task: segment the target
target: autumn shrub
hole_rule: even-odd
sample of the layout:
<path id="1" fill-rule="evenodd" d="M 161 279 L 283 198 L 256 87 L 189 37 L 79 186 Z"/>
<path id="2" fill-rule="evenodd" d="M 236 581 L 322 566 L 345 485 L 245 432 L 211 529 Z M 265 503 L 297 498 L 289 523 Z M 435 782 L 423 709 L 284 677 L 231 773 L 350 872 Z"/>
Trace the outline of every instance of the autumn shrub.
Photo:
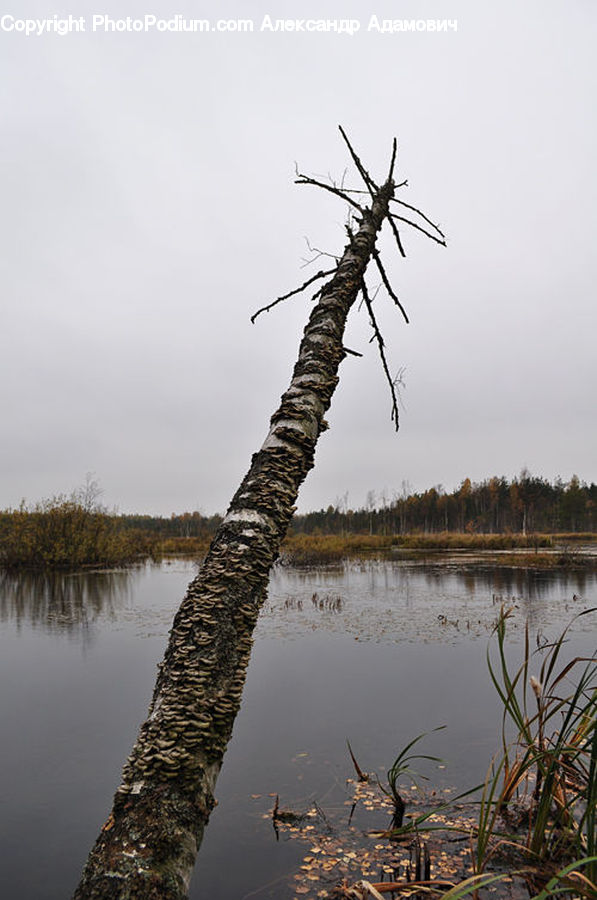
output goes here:
<path id="1" fill-rule="evenodd" d="M 182 556 L 191 556 L 204 555 L 209 546 L 211 535 L 196 536 L 185 537 L 178 536 L 164 538 L 160 538 L 156 544 L 155 553 L 159 555 Z"/>
<path id="2" fill-rule="evenodd" d="M 23 503 L 17 510 L 7 510 L 0 513 L 0 565 L 4 568 L 29 568 L 40 569 L 69 568 L 74 569 L 92 565 L 121 565 L 152 554 L 155 541 L 142 532 L 133 530 L 123 530 L 116 515 L 111 515 L 101 507 L 84 505 L 76 493 L 69 497 L 59 496 L 28 507 Z"/>

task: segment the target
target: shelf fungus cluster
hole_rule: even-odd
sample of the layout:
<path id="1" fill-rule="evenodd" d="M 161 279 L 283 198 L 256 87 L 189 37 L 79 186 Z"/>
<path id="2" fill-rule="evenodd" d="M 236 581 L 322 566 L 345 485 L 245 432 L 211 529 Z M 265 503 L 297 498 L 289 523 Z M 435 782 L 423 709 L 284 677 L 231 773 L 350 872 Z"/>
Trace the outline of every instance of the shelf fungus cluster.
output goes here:
<path id="1" fill-rule="evenodd" d="M 317 300 L 305 328 L 291 382 L 270 422 L 270 428 L 261 450 L 252 457 L 250 469 L 233 498 L 227 514 L 214 539 L 199 574 L 191 584 L 174 619 L 165 656 L 161 663 L 149 712 L 125 767 L 112 812 L 89 856 L 75 896 L 76 900 L 158 900 L 183 900 L 214 799 L 215 782 L 240 703 L 256 619 L 266 594 L 269 575 L 293 513 L 299 487 L 312 465 L 318 436 L 328 427 L 324 418 L 338 381 L 338 368 L 347 351 L 342 341 L 348 313 L 361 291 L 373 324 L 375 320 L 363 281 L 370 260 L 381 266 L 375 243 L 383 222 L 389 222 L 403 252 L 389 208 L 396 187 L 393 177 L 396 149 L 395 140 L 388 178 L 381 188 L 374 184 L 342 132 L 361 177 L 371 198 L 369 206 L 361 205 L 337 187 L 326 187 L 359 210 L 358 228 L 347 227 L 348 243 L 336 266 L 309 279 L 302 287 L 258 311 L 253 318 L 319 279 L 331 276 L 316 293 Z M 386 371 L 383 342 L 377 340 Z M 301 176 L 301 183 L 320 184 Z"/>

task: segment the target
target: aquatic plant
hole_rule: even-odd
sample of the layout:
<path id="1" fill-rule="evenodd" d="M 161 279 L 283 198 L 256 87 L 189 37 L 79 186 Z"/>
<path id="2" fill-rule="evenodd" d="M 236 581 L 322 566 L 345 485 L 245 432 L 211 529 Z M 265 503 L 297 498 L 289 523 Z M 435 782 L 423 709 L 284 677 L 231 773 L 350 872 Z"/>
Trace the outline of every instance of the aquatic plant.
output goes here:
<path id="1" fill-rule="evenodd" d="M 597 881 L 597 862 L 591 860 L 596 854 L 595 811 L 597 803 L 597 661 L 595 657 L 575 657 L 559 668 L 561 654 L 570 626 L 552 643 L 542 645 L 531 653 L 528 629 L 526 629 L 523 661 L 515 672 L 510 671 L 505 647 L 507 622 L 513 611 L 503 607 L 496 623 L 497 660 L 493 661 L 488 648 L 487 659 L 490 676 L 499 696 L 503 710 L 501 754 L 492 762 L 482 793 L 473 862 L 476 873 L 481 873 L 502 849 L 519 854 L 527 869 L 525 876 L 532 890 L 542 890 L 552 877 L 556 877 L 559 866 L 587 858 L 585 878 L 594 885 Z M 538 677 L 529 673 L 537 659 L 540 663 Z M 595 610 L 585 610 L 577 618 Z"/>
<path id="2" fill-rule="evenodd" d="M 524 880 L 530 897 L 539 900 L 563 894 L 596 899 L 597 895 L 597 843 L 596 828 L 597 792 L 597 657 L 576 657 L 563 663 L 561 657 L 572 622 L 554 642 L 544 643 L 532 652 L 527 626 L 522 664 L 512 672 L 506 653 L 507 624 L 513 609 L 502 606 L 495 627 L 497 659 L 492 657 L 491 644 L 487 652 L 488 670 L 502 705 L 502 749 L 493 759 L 481 790 L 476 827 L 456 823 L 441 829 L 470 832 L 472 875 L 442 894 L 443 900 L 455 900 L 514 877 Z M 398 788 L 398 777 L 411 774 L 409 749 L 422 738 L 421 734 L 403 749 L 388 772 L 388 790 L 396 804 L 391 836 L 398 837 L 438 830 L 435 817 L 449 806 L 445 803 L 413 818 L 403 826 L 404 802 Z M 460 799 L 480 789 L 475 788 L 450 802 Z M 584 610 L 576 619 L 596 610 Z M 539 673 L 530 674 L 536 664 Z"/>
<path id="3" fill-rule="evenodd" d="M 401 751 L 395 759 L 387 774 L 387 788 L 380 782 L 381 790 L 393 799 L 394 811 L 391 829 L 401 829 L 403 825 L 403 820 L 405 809 L 405 803 L 400 790 L 400 779 L 407 776 L 414 785 L 417 785 L 417 779 L 427 780 L 426 776 L 411 769 L 410 763 L 414 760 L 423 760 L 441 762 L 440 758 L 429 755 L 408 753 L 412 748 L 428 734 L 422 733 L 409 742 Z M 442 730 L 446 726 L 440 726 L 431 732 Z"/>

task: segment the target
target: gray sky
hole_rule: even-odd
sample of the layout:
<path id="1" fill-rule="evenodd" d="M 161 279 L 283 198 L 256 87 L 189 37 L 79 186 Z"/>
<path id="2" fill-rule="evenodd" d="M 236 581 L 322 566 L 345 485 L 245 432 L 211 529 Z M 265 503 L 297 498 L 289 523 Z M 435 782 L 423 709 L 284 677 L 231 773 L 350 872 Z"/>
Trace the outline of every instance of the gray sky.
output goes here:
<path id="1" fill-rule="evenodd" d="M 0 30 L 2 201 L 1 397 L 3 420 L 0 508 L 69 491 L 93 471 L 105 490 L 103 501 L 126 512 L 223 511 L 266 433 L 270 416 L 289 381 L 300 335 L 311 306 L 308 296 L 295 298 L 251 325 L 254 309 L 298 285 L 320 267 L 301 269 L 306 240 L 334 254 L 343 248 L 345 211 L 339 199 L 293 183 L 295 159 L 303 172 L 340 176 L 349 161 L 336 127 L 343 123 L 373 176 L 386 173 L 393 135 L 399 140 L 399 175 L 410 183 L 401 196 L 441 223 L 449 239 L 447 250 L 405 231 L 406 261 L 383 241 L 386 266 L 412 321 L 408 327 L 381 291 L 376 301 L 393 371 L 405 366 L 401 430 L 395 436 L 390 420 L 390 401 L 364 312 L 352 314 L 347 345 L 366 353 L 365 359 L 347 358 L 313 469 L 300 492 L 300 510 L 326 506 L 347 493 L 350 506 L 363 505 L 368 489 L 390 497 L 407 480 L 415 490 L 498 474 L 516 475 L 524 465 L 540 476 L 597 480 L 595 393 L 596 76 L 597 8 L 592 0 L 385 2 L 170 4 L 76 2 L 71 8 L 24 0 L 4 14 L 35 18 L 72 13 L 86 18 L 87 33 L 32 36 Z M 254 33 L 92 33 L 93 13 L 253 19 Z M 359 34 L 260 32 L 266 14 L 276 17 L 358 19 Z M 372 17 L 457 19 L 458 31 L 383 34 L 366 29 Z M 361 186 L 350 166 L 346 184 Z"/>

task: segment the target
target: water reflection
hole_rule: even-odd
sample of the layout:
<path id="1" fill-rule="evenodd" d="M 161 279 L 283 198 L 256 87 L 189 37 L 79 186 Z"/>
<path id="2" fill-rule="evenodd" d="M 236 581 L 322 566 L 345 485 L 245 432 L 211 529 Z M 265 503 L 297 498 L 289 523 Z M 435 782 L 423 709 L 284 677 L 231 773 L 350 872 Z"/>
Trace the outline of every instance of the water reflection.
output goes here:
<path id="1" fill-rule="evenodd" d="M 359 639 L 402 641 L 446 640 L 446 623 L 452 623 L 451 643 L 460 636 L 482 635 L 490 631 L 502 602 L 516 607 L 519 620 L 527 620 L 532 629 L 564 625 L 594 599 L 597 586 L 597 573 L 580 570 L 575 572 L 539 571 L 512 568 L 468 567 L 449 564 L 413 564 L 394 560 L 348 561 L 342 565 L 319 568 L 275 567 L 270 581 L 269 596 L 259 620 L 258 633 L 296 639 L 305 631 L 319 630 L 350 634 Z M 28 627 L 88 639 L 92 626 L 100 627 L 100 620 L 133 624 L 149 634 L 166 634 L 188 581 L 196 574 L 194 564 L 184 561 L 162 565 L 150 564 L 126 570 L 99 570 L 83 573 L 0 573 L 0 622 L 15 624 L 18 630 Z"/>
<path id="2" fill-rule="evenodd" d="M 88 632 L 91 625 L 99 618 L 114 619 L 118 609 L 126 605 L 132 596 L 132 570 L 118 570 L 70 574 L 53 572 L 45 573 L 1 573 L 0 578 L 0 622 L 16 624 L 19 629 L 28 626 L 43 629 L 48 632 L 65 632 L 71 635 Z"/>
<path id="3" fill-rule="evenodd" d="M 276 879 L 293 868 L 298 850 L 291 842 L 274 844 L 269 813 L 273 792 L 288 806 L 300 806 L 309 795 L 325 806 L 344 803 L 344 780 L 353 773 L 345 747 L 348 736 L 365 768 L 383 773 L 399 748 L 414 736 L 444 723 L 450 727 L 436 734 L 428 751 L 449 761 L 445 783 L 463 788 L 483 778 L 488 758 L 494 752 L 501 719 L 485 663 L 486 644 L 502 600 L 516 603 L 513 654 L 518 657 L 525 618 L 545 636 L 558 635 L 574 614 L 597 604 L 597 575 L 593 572 L 553 572 L 412 564 L 393 560 L 348 563 L 328 569 L 275 568 L 259 623 L 242 706 L 218 786 L 218 804 L 208 828 L 190 898 L 234 900 L 244 896 L 291 900 L 294 890 Z M 146 708 L 173 615 L 195 570 L 193 562 L 178 561 L 131 570 L 47 575 L 0 576 L 0 684 L 0 719 L 3 725 L 0 762 L 6 774 L 0 830 L 0 896 L 41 900 L 70 895 L 114 789 Z M 578 620 L 567 653 L 593 652 L 596 613 Z M 244 864 L 230 867 L 230 846 Z"/>
<path id="4" fill-rule="evenodd" d="M 314 630 L 350 635 L 356 639 L 380 642 L 457 642 L 491 633 L 502 603 L 514 609 L 513 629 L 522 634 L 526 621 L 532 630 L 562 630 L 576 614 L 594 605 L 597 576 L 589 571 L 563 572 L 481 567 L 473 569 L 454 565 L 409 565 L 401 561 L 368 561 L 321 569 L 295 569 L 280 567 L 272 574 L 268 601 L 258 622 L 258 634 L 294 639 Z M 596 621 L 594 615 L 578 623 L 578 630 L 590 630 Z M 332 604 L 335 596 L 341 597 L 341 610 Z"/>

